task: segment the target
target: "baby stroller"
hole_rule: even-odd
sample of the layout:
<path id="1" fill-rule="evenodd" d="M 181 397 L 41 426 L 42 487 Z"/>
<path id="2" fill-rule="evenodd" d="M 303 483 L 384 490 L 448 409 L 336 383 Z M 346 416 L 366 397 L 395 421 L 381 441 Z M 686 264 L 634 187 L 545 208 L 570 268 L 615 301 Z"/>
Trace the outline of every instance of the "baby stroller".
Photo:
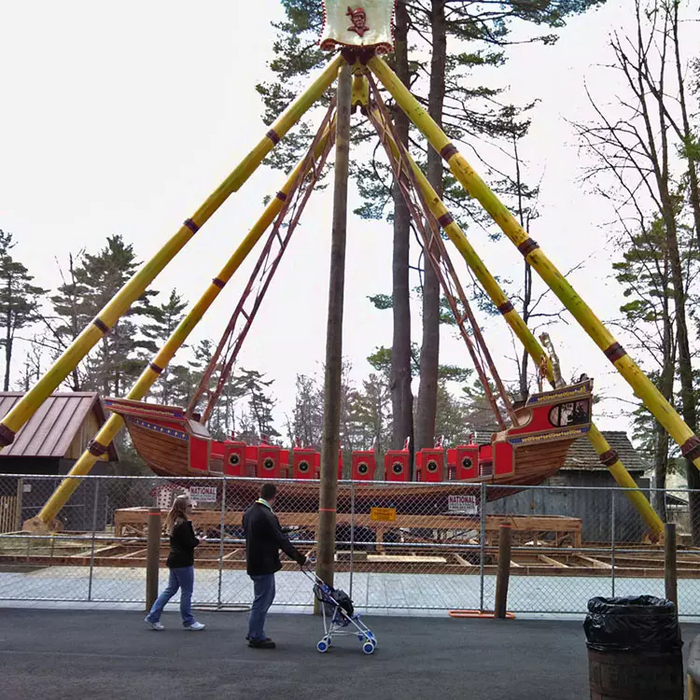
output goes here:
<path id="1" fill-rule="evenodd" d="M 317 650 L 322 653 L 326 653 L 332 644 L 333 636 L 350 635 L 356 634 L 362 646 L 363 652 L 368 655 L 373 653 L 377 645 L 377 641 L 372 631 L 364 624 L 359 614 L 354 612 L 353 602 L 347 594 L 341 590 L 332 588 L 316 575 L 314 571 L 304 567 L 302 572 L 312 581 L 314 595 L 319 602 L 322 611 L 324 628 L 324 636 L 317 644 Z"/>

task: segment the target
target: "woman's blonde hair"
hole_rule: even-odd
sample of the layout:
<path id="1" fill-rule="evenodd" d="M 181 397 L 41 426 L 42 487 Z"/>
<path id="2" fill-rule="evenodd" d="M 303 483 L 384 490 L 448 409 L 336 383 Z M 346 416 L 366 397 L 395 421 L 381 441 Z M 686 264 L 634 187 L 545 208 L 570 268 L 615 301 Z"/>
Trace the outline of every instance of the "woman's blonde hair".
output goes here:
<path id="1" fill-rule="evenodd" d="M 180 523 L 188 520 L 186 511 L 191 502 L 189 495 L 180 495 L 175 498 L 171 509 L 166 517 L 166 530 L 171 536 L 175 526 Z"/>

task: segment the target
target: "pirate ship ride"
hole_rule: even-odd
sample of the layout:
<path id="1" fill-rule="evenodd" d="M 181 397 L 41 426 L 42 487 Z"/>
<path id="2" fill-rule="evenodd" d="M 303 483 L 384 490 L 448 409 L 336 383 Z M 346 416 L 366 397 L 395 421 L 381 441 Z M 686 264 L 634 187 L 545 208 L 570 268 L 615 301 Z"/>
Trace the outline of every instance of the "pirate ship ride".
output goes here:
<path id="1" fill-rule="evenodd" d="M 496 398 L 479 362 L 475 362 L 500 427 L 485 444 L 467 444 L 447 450 L 422 450 L 416 455 L 415 480 L 428 483 L 402 484 L 402 493 L 431 488 L 431 483 L 448 479 L 452 490 L 473 488 L 477 482 L 529 485 L 545 479 L 561 467 L 571 442 L 586 433 L 603 463 L 654 532 L 662 532 L 663 524 L 591 419 L 590 380 L 564 387 L 551 358 L 529 329 L 400 140 L 379 91 L 379 84 L 394 101 L 392 109 L 402 111 L 440 155 L 456 180 L 483 208 L 554 293 L 679 445 L 684 455 L 700 468 L 700 439 L 691 431 L 551 261 L 464 158 L 452 142 L 378 54 L 391 49 L 393 0 L 366 0 L 351 6 L 340 0 L 324 0 L 323 48 L 338 50 L 323 71 L 266 131 L 265 135 L 211 195 L 105 307 L 40 380 L 0 422 L 0 447 L 12 443 L 18 430 L 232 194 L 237 192 L 278 143 L 337 79 L 338 111 L 333 98 L 306 155 L 152 361 L 147 365 L 125 399 L 107 402 L 114 412 L 39 513 L 24 527 L 44 531 L 81 483 L 79 477 L 88 473 L 126 422 L 136 445 L 153 471 L 176 479 L 227 474 L 254 473 L 260 478 L 288 475 L 315 493 L 318 487 L 307 476 L 317 474 L 315 454 L 305 456 L 299 447 L 287 453 L 270 445 L 249 446 L 209 438 L 206 413 L 198 420 L 195 410 L 154 406 L 142 400 L 248 255 L 274 222 L 257 266 L 218 349 L 219 382 L 211 389 L 209 376 L 201 397 L 213 398 L 227 375 L 336 138 L 338 154 L 347 158 L 350 103 L 364 113 L 378 134 L 427 252 L 425 261 L 435 269 L 472 359 L 481 359 L 493 376 Z M 501 384 L 443 245 L 442 233 L 454 245 L 485 292 L 554 390 L 531 396 L 524 406 L 513 407 Z M 375 466 L 372 452 L 353 454 L 352 476 L 372 490 L 409 479 L 408 449 L 387 455 L 383 485 L 371 480 Z M 348 174 L 336 166 L 336 191 Z M 343 205 L 337 208 L 339 225 L 344 229 L 346 217 Z"/>
<path id="2" fill-rule="evenodd" d="M 430 491 L 428 484 L 450 481 L 458 485 L 480 483 L 527 486 L 540 483 L 561 469 L 570 445 L 590 429 L 592 380 L 586 381 L 530 396 L 525 405 L 514 410 L 515 425 L 492 435 L 489 442 L 465 444 L 447 450 L 439 445 L 421 450 L 416 454 L 415 473 L 416 490 L 404 486 L 394 494 L 424 498 Z M 189 477 L 256 477 L 260 479 L 293 478 L 306 494 L 317 490 L 321 456 L 317 451 L 298 445 L 289 450 L 270 444 L 250 445 L 234 440 L 219 441 L 211 438 L 205 426 L 188 415 L 184 409 L 121 399 L 106 399 L 106 407 L 123 417 L 135 448 L 157 475 L 181 479 Z M 402 450 L 389 450 L 384 457 L 384 481 L 396 483 L 410 481 L 410 453 L 407 443 Z M 351 480 L 362 482 L 374 482 L 378 475 L 376 455 L 373 450 L 352 452 Z M 241 480 L 240 490 L 256 490 L 257 484 Z M 342 479 L 343 463 L 339 457 L 338 476 Z M 386 484 L 377 484 L 381 493 L 387 495 Z M 364 488 L 362 492 L 369 496 L 371 489 Z"/>
<path id="3" fill-rule="evenodd" d="M 528 486 L 540 483 L 563 467 L 569 446 L 590 429 L 592 381 L 588 380 L 564 387 L 559 377 L 554 390 L 531 395 L 523 405 L 514 409 L 446 249 L 440 229 L 446 229 L 455 221 L 448 213 L 437 218 L 429 207 L 414 165 L 396 133 L 389 112 L 374 81 L 363 71 L 357 72 L 353 100 L 377 132 L 422 243 L 427 263 L 434 268 L 500 429 L 486 442 L 460 445 L 448 450 L 439 445 L 418 451 L 411 466 L 409 449 L 387 451 L 384 460 L 384 482 L 419 482 L 415 490 L 403 485 L 393 497 L 424 499 L 430 490 L 426 483 L 453 482 L 455 486 L 481 483 Z M 181 479 L 195 476 L 293 479 L 309 493 L 318 489 L 320 453 L 299 445 L 289 450 L 271 444 L 247 445 L 234 439 L 221 441 L 211 438 L 206 425 L 228 380 L 239 353 L 322 169 L 317 165 L 309 169 L 308 178 L 297 177 L 289 191 L 277 194 L 284 202 L 243 293 L 187 409 L 124 399 L 106 399 L 106 407 L 123 418 L 136 449 L 155 474 Z M 321 47 L 386 52 L 391 49 L 391 4 L 385 1 L 347 8 L 340 2 L 326 2 L 326 22 Z M 322 167 L 333 140 L 331 125 L 335 122 L 336 103 L 332 100 L 307 156 L 307 160 L 317 153 Z M 350 477 L 357 481 L 375 481 L 379 475 L 374 451 L 353 452 Z M 242 480 L 237 489 L 248 492 L 257 486 Z M 342 458 L 338 461 L 338 477 L 342 478 Z M 202 400 L 206 402 L 202 413 L 197 409 Z M 379 490 L 386 496 L 385 484 Z"/>

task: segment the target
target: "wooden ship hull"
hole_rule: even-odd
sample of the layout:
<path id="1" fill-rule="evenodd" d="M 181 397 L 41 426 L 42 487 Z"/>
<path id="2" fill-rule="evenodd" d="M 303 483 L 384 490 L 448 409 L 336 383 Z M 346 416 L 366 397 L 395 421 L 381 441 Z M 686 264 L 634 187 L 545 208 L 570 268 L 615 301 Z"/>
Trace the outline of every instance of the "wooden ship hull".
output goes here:
<path id="1" fill-rule="evenodd" d="M 590 401 L 592 386 L 590 381 L 535 395 L 516 414 L 517 426 L 493 435 L 490 444 L 466 445 L 447 451 L 447 470 L 442 448 L 424 450 L 416 456 L 416 481 L 406 481 L 407 470 L 401 479 L 392 478 L 392 459 L 408 459 L 408 451 L 395 451 L 387 454 L 385 466 L 389 481 L 374 481 L 374 466 L 368 478 L 356 479 L 353 489 L 357 508 L 388 506 L 407 512 L 447 512 L 450 496 L 479 496 L 481 483 L 509 488 L 487 488 L 487 500 L 503 498 L 525 487 L 539 484 L 556 473 L 563 465 L 570 446 L 590 429 Z M 220 442 L 212 439 L 203 425 L 188 418 L 183 409 L 127 400 L 106 399 L 106 407 L 123 417 L 136 450 L 155 474 L 170 478 L 175 485 L 185 488 L 193 477 L 227 478 L 226 504 L 230 508 L 243 507 L 257 496 L 260 478 L 294 479 L 283 487 L 284 510 L 317 508 L 319 482 L 311 477 L 317 475 L 318 456 L 314 465 L 306 456 L 306 472 L 296 450 L 286 451 L 271 445 L 249 446 L 231 441 Z M 338 510 L 350 508 L 350 488 L 340 485 Z M 355 473 L 355 458 L 353 454 L 353 477 Z M 357 454 L 372 455 L 369 451 Z"/>

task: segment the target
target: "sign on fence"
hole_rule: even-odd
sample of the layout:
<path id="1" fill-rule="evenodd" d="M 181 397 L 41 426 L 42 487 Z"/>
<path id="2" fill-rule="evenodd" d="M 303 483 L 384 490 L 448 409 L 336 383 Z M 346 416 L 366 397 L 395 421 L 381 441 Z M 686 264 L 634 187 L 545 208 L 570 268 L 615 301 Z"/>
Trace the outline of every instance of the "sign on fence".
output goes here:
<path id="1" fill-rule="evenodd" d="M 448 500 L 448 512 L 471 515 L 478 515 L 479 511 L 477 497 L 474 495 L 449 495 Z"/>
<path id="2" fill-rule="evenodd" d="M 190 498 L 199 504 L 208 503 L 217 503 L 218 497 L 218 487 L 214 486 L 192 486 L 189 488 Z"/>
<path id="3" fill-rule="evenodd" d="M 388 508 L 372 507 L 370 513 L 371 521 L 395 521 L 396 517 L 396 508 Z"/>

